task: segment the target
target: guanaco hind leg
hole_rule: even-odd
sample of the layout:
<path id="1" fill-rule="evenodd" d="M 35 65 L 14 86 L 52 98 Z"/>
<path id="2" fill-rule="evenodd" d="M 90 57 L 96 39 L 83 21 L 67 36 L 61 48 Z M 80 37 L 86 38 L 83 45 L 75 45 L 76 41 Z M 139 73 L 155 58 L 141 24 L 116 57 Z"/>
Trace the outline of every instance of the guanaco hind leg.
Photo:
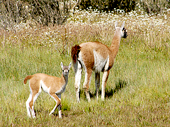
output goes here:
<path id="1" fill-rule="evenodd" d="M 31 114 L 30 113 L 31 109 L 29 105 L 30 102 L 32 98 L 31 92 L 29 96 L 29 97 L 26 102 L 27 114 L 30 118 L 31 116 Z"/>
<path id="2" fill-rule="evenodd" d="M 80 98 L 79 94 L 80 90 L 80 84 L 82 72 L 82 67 L 80 63 L 78 61 L 77 63 L 75 75 L 75 84 L 76 96 L 77 102 L 80 102 Z"/>
<path id="3" fill-rule="evenodd" d="M 83 86 L 84 89 L 86 94 L 86 99 L 87 97 L 88 102 L 90 102 L 90 99 L 89 88 L 91 80 L 92 70 L 90 69 L 86 70 L 85 68 L 85 80 Z"/>
<path id="4" fill-rule="evenodd" d="M 27 113 L 30 118 L 32 113 L 32 117 L 35 118 L 34 105 L 34 103 L 38 97 L 41 92 L 41 88 L 40 87 L 38 92 L 36 91 L 34 91 L 30 90 L 30 94 L 28 100 L 26 102 Z M 31 115 L 30 113 L 31 111 Z"/>
<path id="5" fill-rule="evenodd" d="M 100 84 L 100 72 L 96 72 L 95 75 L 95 80 L 96 92 L 96 97 L 98 100 L 98 95 Z"/>
<path id="6" fill-rule="evenodd" d="M 105 89 L 108 78 L 109 74 L 109 71 L 104 71 L 102 79 L 102 91 L 101 98 L 104 102 L 105 94 Z"/>

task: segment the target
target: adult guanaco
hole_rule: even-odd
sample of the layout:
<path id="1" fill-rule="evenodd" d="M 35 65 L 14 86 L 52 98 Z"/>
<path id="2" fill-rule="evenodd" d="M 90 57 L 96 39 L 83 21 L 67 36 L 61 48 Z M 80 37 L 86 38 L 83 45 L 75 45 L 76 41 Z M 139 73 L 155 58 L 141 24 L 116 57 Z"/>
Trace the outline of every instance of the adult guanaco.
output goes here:
<path id="1" fill-rule="evenodd" d="M 110 47 L 107 46 L 100 42 L 88 42 L 73 46 L 71 52 L 72 59 L 75 73 L 75 81 L 76 97 L 78 102 L 80 101 L 79 94 L 80 87 L 80 83 L 82 72 L 82 68 L 84 68 L 85 72 L 85 80 L 83 86 L 83 87 L 85 90 L 86 96 L 88 100 L 89 101 L 90 101 L 89 88 L 92 72 L 93 71 L 95 72 L 95 76 L 96 96 L 98 100 L 98 95 L 100 84 L 100 72 L 103 72 L 102 83 L 102 90 L 101 99 L 104 100 L 105 96 L 105 90 L 107 79 L 108 81 L 109 72 L 112 67 L 114 63 L 115 58 L 118 52 L 119 47 L 121 38 L 126 38 L 127 36 L 127 32 L 125 28 L 124 27 L 125 22 L 124 21 L 121 27 L 117 27 L 117 21 L 115 24 L 115 31 L 112 42 Z"/>

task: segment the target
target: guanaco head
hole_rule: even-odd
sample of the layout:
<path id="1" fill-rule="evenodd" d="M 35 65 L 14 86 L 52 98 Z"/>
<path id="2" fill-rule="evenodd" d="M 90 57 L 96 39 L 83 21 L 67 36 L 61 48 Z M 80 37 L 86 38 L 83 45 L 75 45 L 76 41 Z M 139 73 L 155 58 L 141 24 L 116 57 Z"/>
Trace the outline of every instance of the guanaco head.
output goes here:
<path id="1" fill-rule="evenodd" d="M 62 73 L 64 76 L 68 76 L 71 65 L 71 61 L 69 65 L 70 66 L 64 66 L 62 62 L 61 63 Z"/>
<path id="2" fill-rule="evenodd" d="M 124 21 L 121 27 L 117 27 L 117 22 L 115 22 L 115 29 L 119 31 L 122 38 L 126 38 L 128 35 L 127 36 L 127 31 L 124 27 L 125 23 Z"/>

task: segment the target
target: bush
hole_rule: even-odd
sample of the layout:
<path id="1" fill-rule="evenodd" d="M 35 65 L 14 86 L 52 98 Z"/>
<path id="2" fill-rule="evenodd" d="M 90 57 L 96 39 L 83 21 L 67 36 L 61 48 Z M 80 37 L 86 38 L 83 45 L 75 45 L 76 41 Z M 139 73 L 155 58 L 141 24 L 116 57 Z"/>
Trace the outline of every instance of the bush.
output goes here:
<path id="1" fill-rule="evenodd" d="M 88 9 L 90 8 L 99 10 L 100 12 L 103 11 L 105 12 L 114 11 L 118 9 L 124 10 L 125 12 L 129 12 L 133 10 L 135 10 L 135 8 L 137 4 L 144 9 L 144 11 L 148 13 L 148 14 L 153 13 L 162 13 L 166 8 L 170 8 L 170 1 L 166 0 L 136 0 L 81 0 L 81 2 L 79 6 L 78 5 L 79 9 Z"/>
<path id="2" fill-rule="evenodd" d="M 14 25 L 14 24 L 18 24 L 21 22 L 25 22 L 30 19 L 32 19 L 36 21 L 41 24 L 45 25 L 49 25 L 49 23 L 56 24 L 58 24 L 59 25 L 64 23 L 69 15 L 69 10 L 72 9 L 71 1 L 69 4 L 69 0 L 19 0 L 21 1 L 15 0 L 4 0 L 0 3 L 1 11 L 0 9 L 1 14 L 0 23 L 3 27 L 10 27 Z"/>
<path id="3" fill-rule="evenodd" d="M 170 1 L 168 0 L 144 0 L 140 1 L 141 8 L 142 7 L 145 11 L 146 12 L 149 14 L 152 13 L 162 13 L 164 9 L 169 8 L 170 8 Z"/>
<path id="4" fill-rule="evenodd" d="M 31 13 L 32 18 L 36 20 L 45 25 L 48 25 L 49 23 L 56 24 L 63 24 L 65 21 L 67 17 L 67 15 L 69 12 L 69 8 L 67 4 L 65 3 L 68 2 L 64 0 L 63 2 L 63 6 L 61 8 L 60 2 L 55 0 L 28 0 L 29 5 L 32 5 L 32 8 L 30 13 Z"/>
<path id="5" fill-rule="evenodd" d="M 130 11 L 135 9 L 136 4 L 135 0 L 113 0 L 115 1 L 111 0 L 82 0 L 79 6 L 80 9 L 88 9 L 90 6 L 92 9 L 96 9 L 100 11 L 100 12 L 103 11 L 107 12 L 111 11 L 115 11 L 115 9 L 121 9 L 125 11 L 126 12 L 130 12 Z"/>

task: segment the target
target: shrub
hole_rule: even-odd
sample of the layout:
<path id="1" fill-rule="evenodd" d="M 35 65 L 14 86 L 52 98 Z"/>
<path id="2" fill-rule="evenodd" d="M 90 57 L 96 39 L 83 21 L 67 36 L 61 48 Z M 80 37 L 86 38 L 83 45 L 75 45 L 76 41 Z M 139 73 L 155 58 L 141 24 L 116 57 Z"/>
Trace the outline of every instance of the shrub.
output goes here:
<path id="1" fill-rule="evenodd" d="M 72 9 L 72 5 L 70 1 L 69 3 L 69 0 L 19 0 L 21 1 L 15 0 L 4 0 L 0 3 L 1 11 L 0 9 L 1 14 L 0 23 L 3 27 L 10 27 L 14 25 L 14 24 L 18 24 L 21 22 L 25 22 L 28 20 L 32 19 L 41 24 L 45 25 L 49 25 L 49 23 L 56 24 L 58 24 L 59 25 L 64 23 L 68 17 L 69 15 L 70 9 Z"/>
<path id="2" fill-rule="evenodd" d="M 140 4 L 141 6 L 145 11 L 146 12 L 149 14 L 152 13 L 162 13 L 166 8 L 170 8 L 170 1 L 168 0 L 141 0 L 143 1 L 140 0 Z"/>
<path id="3" fill-rule="evenodd" d="M 130 11 L 135 9 L 136 4 L 135 0 L 113 0 L 115 1 L 111 0 L 82 0 L 79 6 L 80 9 L 86 9 L 90 7 L 91 5 L 92 9 L 96 9 L 100 11 L 106 11 L 104 12 L 114 11 L 116 9 L 121 9 L 125 11 L 126 12 L 130 12 Z"/>

